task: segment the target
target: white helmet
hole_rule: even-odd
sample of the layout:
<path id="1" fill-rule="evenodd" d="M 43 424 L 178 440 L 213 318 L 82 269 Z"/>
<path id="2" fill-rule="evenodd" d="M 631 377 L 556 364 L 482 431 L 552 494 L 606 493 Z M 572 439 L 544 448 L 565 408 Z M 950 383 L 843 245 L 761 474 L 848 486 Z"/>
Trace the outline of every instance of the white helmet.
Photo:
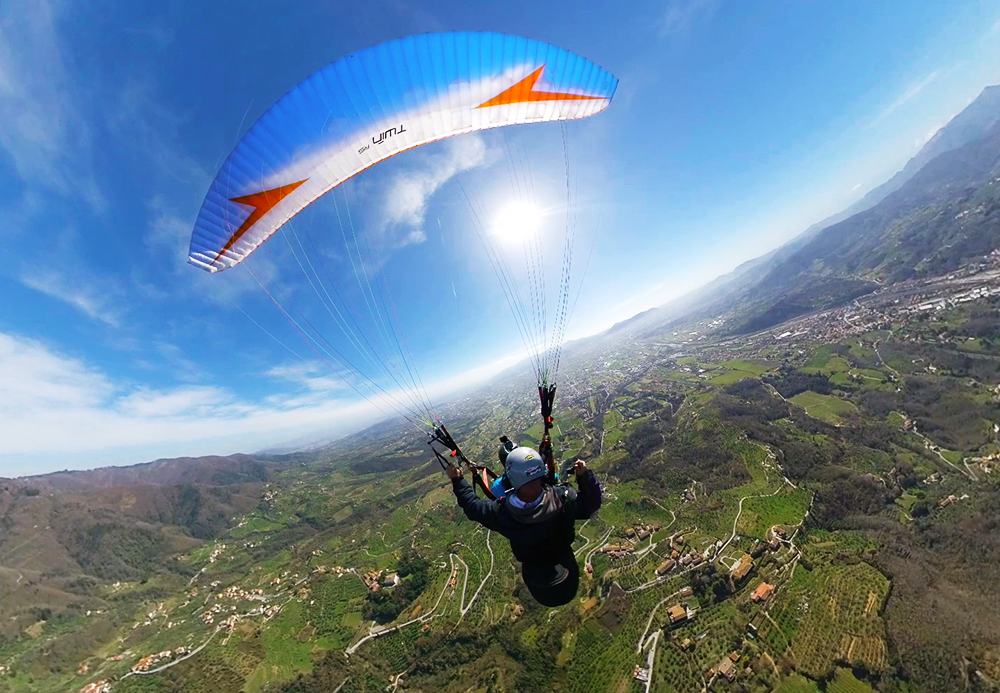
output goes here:
<path id="1" fill-rule="evenodd" d="M 515 491 L 535 479 L 546 477 L 547 471 L 545 461 L 537 450 L 527 447 L 518 447 L 509 452 L 506 459 L 506 475 Z"/>

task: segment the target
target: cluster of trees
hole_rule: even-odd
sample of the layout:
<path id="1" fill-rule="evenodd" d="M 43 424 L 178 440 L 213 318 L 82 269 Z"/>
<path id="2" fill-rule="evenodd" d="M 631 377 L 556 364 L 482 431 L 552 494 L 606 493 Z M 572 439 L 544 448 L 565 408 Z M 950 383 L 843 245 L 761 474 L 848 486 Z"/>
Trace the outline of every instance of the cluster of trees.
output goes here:
<path id="1" fill-rule="evenodd" d="M 866 475 L 853 474 L 835 479 L 817 489 L 810 519 L 812 524 L 827 529 L 835 529 L 844 528 L 847 520 L 860 516 L 878 515 L 893 499 L 893 493 L 878 480 Z"/>
<path id="2" fill-rule="evenodd" d="M 709 492 L 732 487 L 748 481 L 749 477 L 743 459 L 729 450 L 731 433 L 717 421 L 702 420 L 690 421 L 673 418 L 669 420 L 647 420 L 634 427 L 624 439 L 624 446 L 629 454 L 618 465 L 615 472 L 625 481 L 640 479 L 660 489 L 682 486 L 692 479 L 703 483 Z"/>
<path id="3" fill-rule="evenodd" d="M 863 391 L 858 394 L 858 400 L 866 410 L 883 419 L 890 411 L 899 411 L 915 421 L 919 430 L 943 447 L 959 451 L 975 450 L 989 441 L 989 422 L 1000 421 L 1000 406 L 992 402 L 977 401 L 964 393 L 962 383 L 946 378 L 930 376 L 916 375 L 905 377 L 905 390 L 901 392 Z M 1000 374 L 996 374 L 989 382 L 1000 380 Z"/>
<path id="4" fill-rule="evenodd" d="M 633 460 L 642 460 L 653 451 L 663 446 L 665 442 L 665 437 L 660 425 L 656 421 L 646 420 L 634 427 L 625 438 L 624 446 Z"/>
<path id="5" fill-rule="evenodd" d="M 368 593 L 363 608 L 363 617 L 380 623 L 388 623 L 396 619 L 403 610 L 425 590 L 430 580 L 429 573 L 430 562 L 413 549 L 406 549 L 398 562 L 396 572 L 401 579 L 399 584 L 392 588 Z"/>
<path id="6" fill-rule="evenodd" d="M 813 374 L 805 373 L 796 369 L 784 368 L 775 376 L 765 376 L 765 381 L 773 387 L 784 397 L 788 399 L 809 390 L 826 395 L 833 393 L 834 387 L 827 376 L 821 373 Z"/>
<path id="7" fill-rule="evenodd" d="M 733 587 L 728 573 L 720 572 L 714 563 L 708 563 L 691 572 L 691 585 L 700 602 L 704 604 L 722 602 L 732 593 Z"/>
<path id="8" fill-rule="evenodd" d="M 1000 620 L 995 618 L 996 604 L 1000 602 L 1000 489 L 979 486 L 968 500 L 942 511 L 936 510 L 905 525 L 887 518 L 873 519 L 868 525 L 868 533 L 877 539 L 879 548 L 875 558 L 876 565 L 893 581 L 884 616 L 896 656 L 897 673 L 912 682 L 914 690 L 940 691 L 944 693 L 995 690 L 978 675 L 965 675 L 979 669 L 995 681 L 1000 677 L 1000 666 L 988 653 L 1000 647 Z"/>
<path id="9" fill-rule="evenodd" d="M 747 417 L 767 422 L 789 417 L 789 405 L 773 395 L 765 388 L 760 380 L 748 378 L 726 386 L 720 395 L 715 398 L 714 405 L 719 414 L 720 418 L 727 420 L 736 419 Z"/>
<path id="10" fill-rule="evenodd" d="M 176 499 L 169 512 L 160 517 L 160 521 L 184 527 L 194 537 L 200 539 L 213 539 L 228 528 L 228 517 L 221 504 L 211 495 L 207 495 L 197 486 L 189 484 L 178 487 Z M 211 489 L 216 493 L 226 492 L 222 489 Z"/>
<path id="11" fill-rule="evenodd" d="M 106 580 L 137 580 L 156 573 L 160 567 L 161 557 L 167 553 L 168 547 L 162 535 L 156 530 L 134 525 L 130 526 L 115 522 L 101 522 L 81 528 L 67 538 L 67 548 L 73 557 L 87 573 Z"/>
<path id="12" fill-rule="evenodd" d="M 981 339 L 991 344 L 1000 338 L 1000 317 L 997 313 L 999 300 L 993 299 L 985 306 L 975 306 L 970 310 L 971 316 L 963 325 L 955 329 L 955 333 L 963 336 Z"/>

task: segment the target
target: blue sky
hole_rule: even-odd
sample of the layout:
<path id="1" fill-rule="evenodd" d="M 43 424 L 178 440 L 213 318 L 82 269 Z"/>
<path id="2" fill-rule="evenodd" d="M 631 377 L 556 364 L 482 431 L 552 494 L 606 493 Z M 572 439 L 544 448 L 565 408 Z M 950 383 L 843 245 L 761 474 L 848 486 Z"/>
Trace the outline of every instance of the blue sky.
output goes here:
<path id="1" fill-rule="evenodd" d="M 569 335 L 584 336 L 683 293 L 784 242 L 890 177 L 930 136 L 990 84 L 1000 83 L 1000 10 L 991 2 L 738 2 L 715 0 L 608 2 L 409 3 L 380 1 L 324 3 L 238 2 L 185 3 L 35 2 L 0 5 L 0 430 L 0 476 L 139 462 L 158 457 L 249 451 L 321 430 L 344 432 L 378 418 L 298 337 L 246 271 L 210 276 L 185 264 L 188 239 L 205 190 L 241 133 L 288 88 L 341 55 L 402 35 L 452 29 L 496 30 L 545 40 L 593 59 L 622 80 L 614 102 L 604 114 L 567 126 L 579 230 L 575 283 L 591 258 Z M 484 225 L 514 196 L 504 160 L 515 155 L 531 170 L 536 203 L 552 212 L 543 224 L 556 248 L 565 208 L 565 176 L 560 126 L 537 125 L 448 141 L 400 155 L 347 184 L 337 200 L 350 206 L 359 232 L 382 248 L 380 263 L 420 374 L 436 400 L 524 356 L 524 347 L 461 198 L 464 189 L 484 206 Z M 255 271 L 285 300 L 309 312 L 310 291 L 284 240 L 275 237 L 253 257 Z M 323 200 L 295 221 L 299 238 L 316 245 L 352 297 L 331 203 Z M 546 253 L 549 271 L 558 272 L 557 251 Z"/>

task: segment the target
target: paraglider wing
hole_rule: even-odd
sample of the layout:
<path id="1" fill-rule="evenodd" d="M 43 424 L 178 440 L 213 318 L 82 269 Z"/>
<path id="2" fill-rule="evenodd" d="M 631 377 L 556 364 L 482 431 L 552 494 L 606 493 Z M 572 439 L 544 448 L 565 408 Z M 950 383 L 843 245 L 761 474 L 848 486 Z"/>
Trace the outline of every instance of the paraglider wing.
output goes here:
<path id="1" fill-rule="evenodd" d="M 588 60 L 554 46 L 528 39 L 493 33 L 454 32 L 415 36 L 384 43 L 332 62 L 287 93 L 252 126 L 226 160 L 209 189 L 197 219 L 190 244 L 189 262 L 213 273 L 239 264 L 299 211 L 342 182 L 381 161 L 402 151 L 447 137 L 511 124 L 584 118 L 604 110 L 610 104 L 618 79 Z"/>

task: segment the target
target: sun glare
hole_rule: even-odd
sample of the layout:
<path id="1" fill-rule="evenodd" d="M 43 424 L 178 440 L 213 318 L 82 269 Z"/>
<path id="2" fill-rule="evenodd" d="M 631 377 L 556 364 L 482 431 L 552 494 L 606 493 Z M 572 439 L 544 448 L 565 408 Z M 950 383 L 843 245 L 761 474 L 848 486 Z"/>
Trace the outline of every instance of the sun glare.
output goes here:
<path id="1" fill-rule="evenodd" d="M 515 243 L 527 240 L 538 232 L 542 214 L 536 207 L 525 203 L 512 203 L 504 208 L 499 214 L 494 222 L 493 233 L 506 243 Z"/>

